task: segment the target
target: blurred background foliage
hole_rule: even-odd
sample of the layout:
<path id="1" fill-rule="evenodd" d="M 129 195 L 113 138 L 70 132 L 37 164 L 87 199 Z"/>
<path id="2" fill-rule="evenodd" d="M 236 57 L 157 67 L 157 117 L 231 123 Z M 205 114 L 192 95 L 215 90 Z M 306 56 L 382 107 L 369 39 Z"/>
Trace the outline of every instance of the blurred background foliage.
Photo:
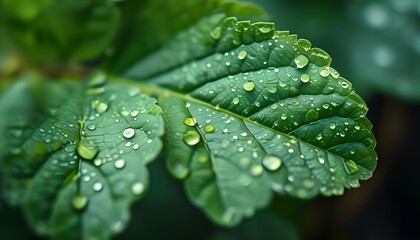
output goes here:
<path id="1" fill-rule="evenodd" d="M 144 198 L 133 206 L 130 226 L 115 239 L 209 239 L 213 240 L 270 239 L 420 239 L 420 173 L 420 161 L 418 152 L 420 128 L 417 118 L 420 108 L 420 0 L 294 0 L 252 0 L 263 7 L 271 17 L 265 18 L 275 22 L 278 30 L 287 30 L 311 41 L 313 46 L 324 49 L 333 59 L 332 66 L 353 83 L 355 90 L 364 97 L 370 109 L 368 117 L 372 120 L 378 143 L 377 149 L 379 158 L 378 167 L 372 179 L 364 182 L 360 188 L 346 192 L 342 197 L 320 198 L 307 201 L 276 196 L 269 208 L 257 212 L 255 216 L 233 229 L 225 229 L 214 225 L 197 209 L 188 202 L 181 185 L 167 174 L 163 158 L 157 159 L 151 166 L 151 188 Z M 62 0 L 0 0 L 0 91 L 7 90 L 8 85 L 21 75 L 35 72 L 49 76 L 64 75 L 83 75 L 85 71 L 93 66 L 101 66 L 113 73 L 122 72 L 127 66 L 156 49 L 173 37 L 175 33 L 214 8 L 214 1 L 165 1 L 129 1 L 96 0 L 84 1 Z M 0 239 L 41 239 L 31 232 L 19 210 L 11 208 L 4 203 L 0 188 Z M 248 15 L 262 14 L 250 11 Z M 226 6 L 231 1 L 222 1 Z M 232 14 L 238 11 L 232 8 Z"/>

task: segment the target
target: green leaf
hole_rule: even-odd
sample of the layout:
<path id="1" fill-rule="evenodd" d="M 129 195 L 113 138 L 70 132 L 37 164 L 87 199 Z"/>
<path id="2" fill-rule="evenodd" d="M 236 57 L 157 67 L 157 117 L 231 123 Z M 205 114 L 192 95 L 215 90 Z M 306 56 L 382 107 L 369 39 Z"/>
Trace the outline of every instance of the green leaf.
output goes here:
<path id="1" fill-rule="evenodd" d="M 155 105 L 155 100 L 143 94 L 138 88 L 114 83 L 108 83 L 104 75 L 98 74 L 87 84 L 71 81 L 56 82 L 35 80 L 19 80 L 14 87 L 2 97 L 0 106 L 1 114 L 13 112 L 7 119 L 3 133 L 8 142 L 5 154 L 2 159 L 4 179 L 3 187 L 8 200 L 12 204 L 22 206 L 29 221 L 39 233 L 49 235 L 57 239 L 106 239 L 124 228 L 129 218 L 129 208 L 132 202 L 140 198 L 148 186 L 148 173 L 146 167 L 160 152 L 162 142 L 159 138 L 163 133 L 163 121 L 160 114 L 160 108 Z"/>
<path id="2" fill-rule="evenodd" d="M 174 0 L 159 1 L 153 0 L 147 0 L 140 3 L 137 1 L 123 1 L 116 4 L 122 12 L 120 30 L 115 41 L 111 56 L 106 65 L 113 73 L 120 73 L 126 70 L 129 66 L 157 50 L 168 42 L 172 41 L 176 34 L 188 28 L 201 18 L 214 12 L 226 13 L 231 16 L 245 16 L 252 18 L 265 16 L 263 10 L 255 5 L 248 3 L 241 3 L 234 0 L 182 0 L 184 1 Z"/>
<path id="3" fill-rule="evenodd" d="M 0 0 L 0 12 L 4 21 L 5 32 L 12 42 L 24 56 L 27 59 L 37 63 L 53 63 L 57 64 L 57 61 L 63 63 L 73 60 L 89 60 L 100 55 L 107 48 L 114 37 L 118 25 L 119 13 L 112 0 L 92 0 L 88 1 L 74 0 L 42 0 L 38 1 L 24 0 L 20 1 Z"/>
<path id="4" fill-rule="evenodd" d="M 311 198 L 321 194 L 326 196 L 343 194 L 344 188 L 359 187 L 359 180 L 369 179 L 376 165 L 377 156 L 374 150 L 376 142 L 371 131 L 372 126 L 365 116 L 368 109 L 363 101 L 353 90 L 350 82 L 341 77 L 330 65 L 331 59 L 324 51 L 312 47 L 310 42 L 285 32 L 276 32 L 272 23 L 251 23 L 247 21 L 238 21 L 234 18 L 223 19 L 222 15 L 214 15 L 202 20 L 186 31 L 178 35 L 176 39 L 132 68 L 126 75 L 143 81 L 141 85 L 145 91 L 159 96 L 158 102 L 163 110 L 167 131 L 168 168 L 175 177 L 183 179 L 187 194 L 193 203 L 202 208 L 211 219 L 222 225 L 230 226 L 238 224 L 243 218 L 253 215 L 255 210 L 266 206 L 270 201 L 273 191 L 282 195 L 290 195 L 300 198 Z M 197 40 L 187 42 L 188 38 Z"/>

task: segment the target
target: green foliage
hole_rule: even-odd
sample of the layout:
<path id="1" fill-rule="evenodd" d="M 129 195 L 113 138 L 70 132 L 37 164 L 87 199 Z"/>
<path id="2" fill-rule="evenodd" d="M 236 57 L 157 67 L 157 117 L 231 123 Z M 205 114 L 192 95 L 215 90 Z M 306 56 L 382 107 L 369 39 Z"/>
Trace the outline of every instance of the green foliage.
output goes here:
<path id="1" fill-rule="evenodd" d="M 86 69 L 87 76 L 74 74 L 54 80 L 39 68 L 37 74 L 26 71 L 0 95 L 0 141 L 3 188 L 9 204 L 22 207 L 28 220 L 38 233 L 56 238 L 106 239 L 123 230 L 128 221 L 130 204 L 141 197 L 149 185 L 146 165 L 155 159 L 162 149 L 161 137 L 166 129 L 164 154 L 169 172 L 184 183 L 186 193 L 192 203 L 202 209 L 211 220 L 222 226 L 234 226 L 270 203 L 273 193 L 307 199 L 320 195 L 342 195 L 345 188 L 359 187 L 359 180 L 369 179 L 376 166 L 375 140 L 371 130 L 372 126 L 366 116 L 367 106 L 354 91 L 351 84 L 330 66 L 331 58 L 323 50 L 311 47 L 311 43 L 285 31 L 276 31 L 273 23 L 241 21 L 229 16 L 261 15 L 261 10 L 251 5 L 227 1 L 146 1 L 139 3 L 132 1 L 96 1 L 89 4 L 72 0 L 73 10 L 61 16 L 71 2 L 42 1 L 38 3 L 3 1 L 4 10 L 9 9 L 5 24 L 11 28 L 17 22 L 27 27 L 32 20 L 38 23 L 29 29 L 22 28 L 21 33 L 8 35 L 12 41 L 19 38 L 16 45 L 28 60 L 41 64 L 58 60 L 84 60 L 100 55 L 108 56 L 103 66 Z M 89 21 L 100 23 L 98 35 L 75 31 L 79 23 L 79 11 L 97 12 L 91 9 L 102 9 L 101 13 L 111 14 L 103 22 L 93 17 Z M 70 45 L 62 45 L 27 36 L 41 36 L 44 32 L 49 40 L 62 36 Z M 118 30 L 116 24 L 119 10 L 122 14 Z M 51 19 L 56 20 L 57 28 L 50 28 Z M 24 4 L 27 8 L 15 9 L 16 4 Z M 104 51 L 113 48 L 110 56 Z M 117 31 L 115 41 L 110 43 Z"/>

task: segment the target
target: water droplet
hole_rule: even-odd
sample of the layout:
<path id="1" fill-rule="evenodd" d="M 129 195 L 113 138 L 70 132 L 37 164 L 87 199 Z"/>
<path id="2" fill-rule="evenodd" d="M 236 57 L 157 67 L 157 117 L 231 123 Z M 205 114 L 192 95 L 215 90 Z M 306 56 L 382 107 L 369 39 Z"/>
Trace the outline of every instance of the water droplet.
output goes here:
<path id="1" fill-rule="evenodd" d="M 302 82 L 306 83 L 310 81 L 310 79 L 311 79 L 309 74 L 305 73 L 301 75 L 300 78 Z"/>
<path id="2" fill-rule="evenodd" d="M 95 159 L 93 163 L 94 163 L 94 165 L 98 167 L 101 166 L 102 162 L 102 160 L 100 159 Z"/>
<path id="3" fill-rule="evenodd" d="M 95 108 L 95 110 L 99 113 L 103 113 L 107 111 L 108 107 L 109 106 L 105 103 L 100 102 L 102 103 L 97 104 Z"/>
<path id="4" fill-rule="evenodd" d="M 204 127 L 204 131 L 207 133 L 211 133 L 215 131 L 215 126 L 210 124 L 211 125 L 208 125 Z"/>
<path id="5" fill-rule="evenodd" d="M 92 131 L 94 131 L 96 128 L 97 127 L 93 124 L 91 124 L 87 126 L 87 130 L 88 129 Z"/>
<path id="6" fill-rule="evenodd" d="M 309 61 L 309 59 L 304 55 L 298 55 L 294 60 L 295 65 L 296 63 L 297 68 L 303 68 L 308 65 Z"/>
<path id="7" fill-rule="evenodd" d="M 128 128 L 123 131 L 123 136 L 128 139 L 129 139 L 133 137 L 134 137 L 135 133 L 136 133 L 134 129 L 132 128 Z"/>
<path id="8" fill-rule="evenodd" d="M 249 81 L 243 84 L 243 88 L 247 91 L 252 91 L 255 87 L 255 83 L 253 81 Z"/>
<path id="9" fill-rule="evenodd" d="M 237 97 L 236 97 L 232 99 L 232 103 L 235 105 L 237 105 L 240 101 L 241 100 Z"/>
<path id="10" fill-rule="evenodd" d="M 321 140 L 323 137 L 321 133 L 318 133 L 316 137 L 317 140 Z"/>
<path id="11" fill-rule="evenodd" d="M 325 159 L 321 157 L 318 157 L 318 160 L 320 164 L 324 164 L 325 163 Z"/>
<path id="12" fill-rule="evenodd" d="M 263 166 L 267 169 L 271 171 L 273 171 L 278 170 L 281 166 L 282 162 L 281 159 L 276 156 L 272 155 L 267 155 L 263 158 L 262 162 Z"/>
<path id="13" fill-rule="evenodd" d="M 251 169 L 251 174 L 255 176 L 260 176 L 263 172 L 263 168 L 259 165 L 254 165 L 256 166 L 252 166 Z"/>
<path id="14" fill-rule="evenodd" d="M 88 198 L 86 196 L 78 195 L 74 197 L 73 197 L 71 202 L 74 209 L 78 210 L 82 210 L 83 209 L 87 206 L 88 202 Z"/>
<path id="15" fill-rule="evenodd" d="M 291 148 L 289 148 L 288 151 L 289 153 L 293 153 L 295 151 Z"/>
<path id="16" fill-rule="evenodd" d="M 325 68 L 321 70 L 319 74 L 323 77 L 325 77 L 329 76 L 330 72 L 329 69 Z"/>
<path id="17" fill-rule="evenodd" d="M 283 120 L 286 120 L 287 119 L 287 115 L 283 113 L 283 115 L 282 113 L 280 118 Z"/>
<path id="18" fill-rule="evenodd" d="M 183 139 L 185 143 L 191 146 L 193 146 L 199 143 L 201 138 L 198 132 L 194 131 L 191 130 L 186 132 Z"/>
<path id="19" fill-rule="evenodd" d="M 232 64 L 228 61 L 226 62 L 225 63 L 226 66 L 230 66 Z"/>
<path id="20" fill-rule="evenodd" d="M 356 130 L 360 130 L 360 126 L 359 125 L 355 125 L 354 127 Z"/>
<path id="21" fill-rule="evenodd" d="M 329 108 L 329 104 L 328 103 L 324 103 L 323 105 L 322 103 L 322 106 L 324 109 L 328 109 Z"/>
<path id="22" fill-rule="evenodd" d="M 247 52 L 243 50 L 239 52 L 238 55 L 238 59 L 240 59 L 241 60 L 246 58 L 247 54 Z"/>
<path id="23" fill-rule="evenodd" d="M 258 29 L 259 29 L 261 33 L 269 33 L 273 28 L 269 26 L 259 26 Z"/>
<path id="24" fill-rule="evenodd" d="M 335 129 L 336 128 L 336 124 L 334 123 L 330 123 L 329 128 L 331 129 Z"/>
<path id="25" fill-rule="evenodd" d="M 299 39 L 297 43 L 302 46 L 305 50 L 309 50 L 311 47 L 311 42 L 305 39 Z"/>
<path id="26" fill-rule="evenodd" d="M 329 70 L 332 77 L 336 79 L 339 78 L 340 75 L 334 68 L 330 67 Z"/>
<path id="27" fill-rule="evenodd" d="M 188 126 L 194 126 L 198 123 L 197 122 L 196 118 L 192 117 L 188 117 L 184 119 L 183 123 Z"/>
<path id="28" fill-rule="evenodd" d="M 118 159 L 114 161 L 114 167 L 118 169 L 120 169 L 124 167 L 126 163 L 124 159 Z"/>
<path id="29" fill-rule="evenodd" d="M 93 190 L 97 192 L 102 190 L 103 188 L 103 184 L 99 182 L 95 183 L 93 186 Z"/>
<path id="30" fill-rule="evenodd" d="M 349 85 L 347 82 L 343 81 L 341 81 L 340 84 L 342 88 L 346 89 L 350 86 Z"/>
<path id="31" fill-rule="evenodd" d="M 82 142 L 80 142 L 77 147 L 77 153 L 83 158 L 88 160 L 92 160 L 94 158 L 98 151 L 96 148 L 89 148 L 85 146 Z"/>
<path id="32" fill-rule="evenodd" d="M 134 117 L 138 116 L 139 112 L 140 111 L 134 110 L 136 111 L 133 111 L 129 114 L 133 117 Z"/>
<path id="33" fill-rule="evenodd" d="M 217 28 L 213 29 L 214 30 L 210 32 L 211 37 L 216 40 L 220 38 L 221 36 L 221 27 L 215 27 Z"/>
<path id="34" fill-rule="evenodd" d="M 348 174 L 353 174 L 357 172 L 359 170 L 359 166 L 352 160 L 346 160 L 345 162 L 346 168 L 346 172 L 347 170 Z"/>
<path id="35" fill-rule="evenodd" d="M 136 182 L 132 184 L 131 189 L 132 193 L 135 195 L 139 195 L 144 192 L 144 190 L 145 188 L 143 183 L 141 182 Z"/>

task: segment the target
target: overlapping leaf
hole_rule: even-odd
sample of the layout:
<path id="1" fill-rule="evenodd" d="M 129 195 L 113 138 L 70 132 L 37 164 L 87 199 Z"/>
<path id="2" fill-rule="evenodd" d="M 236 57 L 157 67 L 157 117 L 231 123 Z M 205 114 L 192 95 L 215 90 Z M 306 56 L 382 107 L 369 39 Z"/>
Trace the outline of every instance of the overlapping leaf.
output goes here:
<path id="1" fill-rule="evenodd" d="M 86 85 L 78 82 L 20 81 L 2 97 L 1 110 L 3 118 L 2 126 L 7 126 L 2 131 L 7 142 L 0 143 L 6 148 L 2 157 L 5 193 L 10 203 L 22 206 L 29 220 L 38 232 L 60 239 L 105 239 L 122 230 L 127 223 L 129 216 L 128 208 L 132 202 L 140 197 L 148 186 L 148 174 L 145 166 L 156 157 L 162 146 L 159 138 L 163 133 L 163 122 L 160 115 L 160 108 L 155 105 L 155 101 L 141 92 L 138 88 L 111 83 L 107 83 L 104 75 L 98 74 Z"/>
<path id="2" fill-rule="evenodd" d="M 344 188 L 359 187 L 359 181 L 370 177 L 376 165 L 375 140 L 371 131 L 372 126 L 365 116 L 367 108 L 364 102 L 352 89 L 351 84 L 330 67 L 331 58 L 322 50 L 312 47 L 310 42 L 284 32 L 276 32 L 272 24 L 240 22 L 233 18 L 224 19 L 223 15 L 214 15 L 202 20 L 188 30 L 178 35 L 175 40 L 128 71 L 127 75 L 145 81 L 143 88 L 153 94 L 159 94 L 159 103 L 162 108 L 167 128 L 168 168 L 175 176 L 184 180 L 187 193 L 192 201 L 199 206 L 215 221 L 223 225 L 236 225 L 242 218 L 252 215 L 254 211 L 267 205 L 271 198 L 272 191 L 302 198 L 309 198 L 319 195 L 342 195 Z"/>

